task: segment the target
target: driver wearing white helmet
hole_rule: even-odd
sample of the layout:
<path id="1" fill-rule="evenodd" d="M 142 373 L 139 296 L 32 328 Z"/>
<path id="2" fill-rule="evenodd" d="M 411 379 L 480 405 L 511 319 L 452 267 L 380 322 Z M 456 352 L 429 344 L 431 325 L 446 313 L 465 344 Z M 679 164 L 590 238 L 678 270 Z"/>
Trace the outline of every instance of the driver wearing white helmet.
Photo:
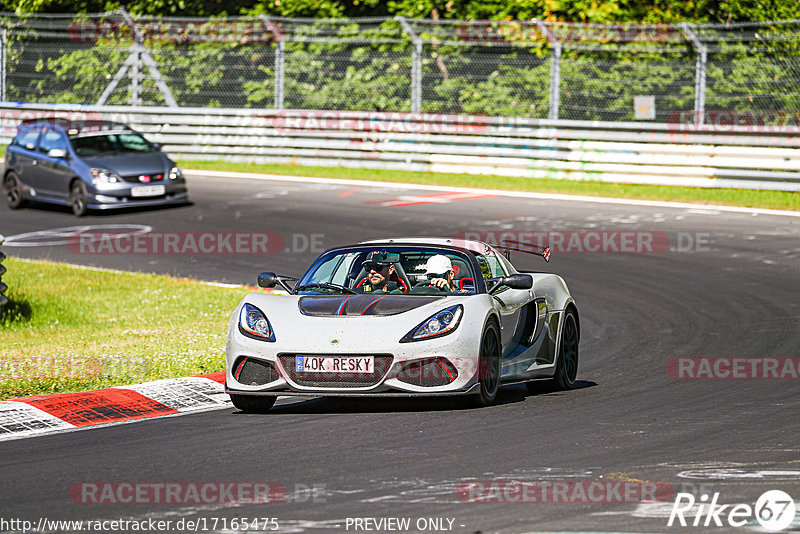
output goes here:
<path id="1" fill-rule="evenodd" d="M 433 289 L 445 292 L 454 292 L 459 290 L 452 281 L 455 275 L 451 260 L 445 255 L 438 254 L 430 257 L 427 261 L 425 269 L 427 280 L 418 284 L 412 289 L 412 293 L 430 292 Z"/>

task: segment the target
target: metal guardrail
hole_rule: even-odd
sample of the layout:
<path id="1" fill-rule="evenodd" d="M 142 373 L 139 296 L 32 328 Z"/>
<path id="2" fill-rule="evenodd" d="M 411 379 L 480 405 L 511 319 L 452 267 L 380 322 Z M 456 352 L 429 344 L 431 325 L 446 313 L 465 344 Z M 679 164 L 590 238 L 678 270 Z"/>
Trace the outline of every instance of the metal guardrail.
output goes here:
<path id="1" fill-rule="evenodd" d="M 8 298 L 5 296 L 5 292 L 8 288 L 6 284 L 2 282 L 2 275 L 7 271 L 6 267 L 2 265 L 2 261 L 7 257 L 0 250 L 0 315 L 2 315 L 5 306 L 8 302 Z M 4 236 L 0 234 L 0 244 L 1 246 L 4 240 Z"/>
<path id="2" fill-rule="evenodd" d="M 54 114 L 77 123 L 100 119 L 124 122 L 145 134 L 152 142 L 161 143 L 165 152 L 181 160 L 213 160 L 458 173 L 699 187 L 714 187 L 800 191 L 800 131 L 768 126 L 696 126 L 692 124 L 667 124 L 576 121 L 427 114 L 194 108 L 50 105 L 4 103 L 0 105 L 0 141 L 9 141 L 19 120 Z"/>

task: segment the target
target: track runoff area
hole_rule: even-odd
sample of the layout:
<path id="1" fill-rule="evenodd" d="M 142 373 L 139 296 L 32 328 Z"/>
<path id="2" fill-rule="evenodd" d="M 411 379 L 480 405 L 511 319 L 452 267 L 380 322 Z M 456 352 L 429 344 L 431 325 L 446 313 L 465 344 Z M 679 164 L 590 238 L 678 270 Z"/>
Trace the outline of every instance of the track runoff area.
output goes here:
<path id="1" fill-rule="evenodd" d="M 800 495 L 800 471 L 796 469 L 799 309 L 790 292 L 800 281 L 797 265 L 798 217 L 759 210 L 733 209 L 328 180 L 241 177 L 204 171 L 189 173 L 192 206 L 91 215 L 78 223 L 67 211 L 39 206 L 16 212 L 0 209 L 0 224 L 9 239 L 2 250 L 10 256 L 51 259 L 105 268 L 163 273 L 222 283 L 254 285 L 256 273 L 267 269 L 296 276 L 325 248 L 401 234 L 548 242 L 553 250 L 550 264 L 526 255 L 512 256 L 519 268 L 555 271 L 566 280 L 580 307 L 582 327 L 579 388 L 565 393 L 511 386 L 502 389 L 497 406 L 474 410 L 423 399 L 281 399 L 268 415 L 243 415 L 227 404 L 183 414 L 0 442 L 4 474 L 0 531 L 35 531 L 42 521 L 84 521 L 81 527 L 42 528 L 38 531 L 131 531 L 137 526 L 146 531 L 437 532 L 670 532 L 790 531 L 798 527 L 795 499 Z M 119 242 L 99 248 L 104 235 L 121 229 L 147 237 L 118 250 Z M 63 235 L 92 235 L 94 250 L 79 249 Z M 265 243 L 266 250 L 252 251 L 252 244 Z"/>

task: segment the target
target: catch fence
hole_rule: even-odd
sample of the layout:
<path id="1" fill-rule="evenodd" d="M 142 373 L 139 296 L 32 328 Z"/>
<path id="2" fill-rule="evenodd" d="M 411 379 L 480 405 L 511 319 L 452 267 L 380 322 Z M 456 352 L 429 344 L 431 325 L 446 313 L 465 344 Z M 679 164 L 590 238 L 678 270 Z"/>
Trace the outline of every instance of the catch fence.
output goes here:
<path id="1" fill-rule="evenodd" d="M 335 20 L 247 17 L 207 19 L 134 16 L 123 10 L 108 13 L 77 15 L 0 15 L 0 101 L 104 105 L 406 112 L 597 121 L 636 121 L 667 122 L 672 113 L 691 111 L 704 122 L 709 112 L 784 114 L 800 108 L 800 20 L 738 24 L 618 25 L 571 24 L 540 21 L 462 21 L 395 18 L 364 18 Z"/>

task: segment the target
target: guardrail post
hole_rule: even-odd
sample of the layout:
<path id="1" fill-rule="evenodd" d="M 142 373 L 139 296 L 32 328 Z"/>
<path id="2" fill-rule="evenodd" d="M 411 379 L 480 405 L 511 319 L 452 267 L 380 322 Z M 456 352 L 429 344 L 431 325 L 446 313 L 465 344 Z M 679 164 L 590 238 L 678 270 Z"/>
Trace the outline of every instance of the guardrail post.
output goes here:
<path id="1" fill-rule="evenodd" d="M 411 80 L 411 113 L 419 113 L 421 110 L 422 88 L 422 60 L 423 42 L 403 16 L 397 16 L 395 18 L 412 41 L 413 46 L 412 53 Z"/>
<path id="2" fill-rule="evenodd" d="M 286 36 L 281 30 L 279 26 L 266 15 L 259 15 L 268 31 L 272 34 L 275 44 L 274 71 L 274 109 L 281 110 L 284 108 L 284 99 L 285 77 L 284 69 L 285 61 L 285 46 Z"/>
<path id="3" fill-rule="evenodd" d="M 694 30 L 690 27 L 688 23 L 682 22 L 680 26 L 685 36 L 693 45 L 697 52 L 695 84 L 694 115 L 694 119 L 695 125 L 702 124 L 705 104 L 706 80 L 707 56 L 707 47 L 700 39 Z"/>
<path id="4" fill-rule="evenodd" d="M 560 72 L 562 47 L 562 43 L 558 40 L 544 21 L 538 19 L 534 19 L 541 33 L 545 36 L 552 47 L 550 70 L 549 112 L 548 118 L 552 120 L 558 120 L 560 108 L 560 81 L 561 77 Z"/>
<path id="5" fill-rule="evenodd" d="M 8 299 L 5 295 L 5 291 L 7 290 L 7 285 L 2 282 L 2 275 L 6 272 L 6 268 L 2 265 L 2 261 L 5 259 L 5 255 L 0 250 L 0 315 L 2 315 L 4 309 L 6 304 L 8 303 Z M 4 240 L 4 236 L 0 234 L 0 246 Z"/>

